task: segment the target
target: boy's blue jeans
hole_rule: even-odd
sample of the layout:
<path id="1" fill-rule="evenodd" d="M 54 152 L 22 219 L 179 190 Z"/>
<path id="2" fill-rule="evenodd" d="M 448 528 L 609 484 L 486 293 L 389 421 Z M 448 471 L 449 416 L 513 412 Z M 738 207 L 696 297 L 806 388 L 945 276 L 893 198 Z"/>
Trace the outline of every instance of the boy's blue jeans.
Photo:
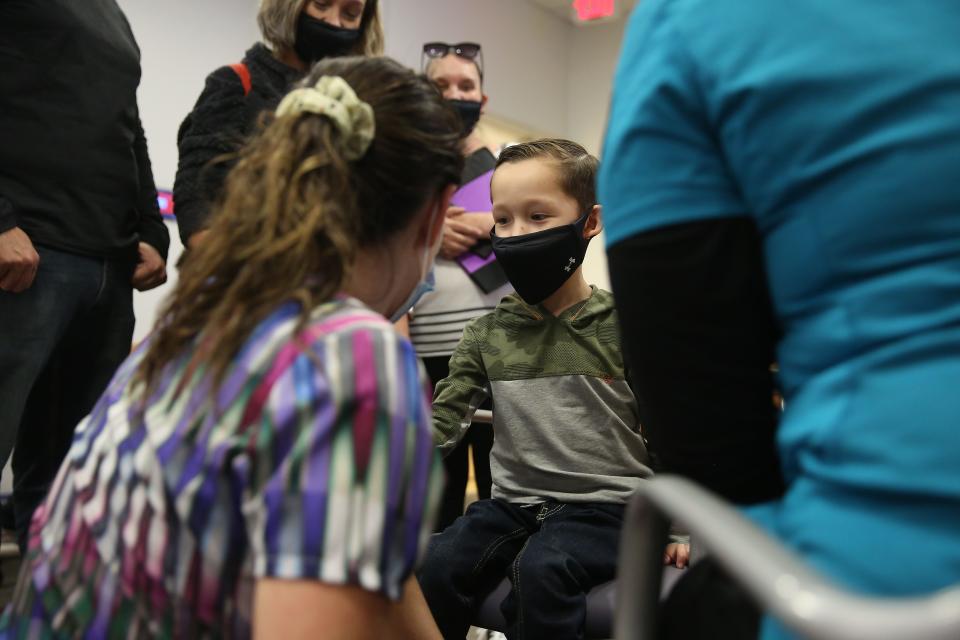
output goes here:
<path id="1" fill-rule="evenodd" d="M 482 601 L 506 575 L 510 580 L 513 588 L 500 607 L 508 623 L 507 636 L 512 640 L 550 638 L 582 638 L 586 614 L 586 595 L 593 587 L 614 579 L 620 533 L 625 505 L 590 503 L 576 504 L 551 502 L 533 505 L 520 505 L 490 498 L 476 502 L 444 532 L 433 537 L 418 576 L 421 588 L 444 638 L 464 638 Z"/>

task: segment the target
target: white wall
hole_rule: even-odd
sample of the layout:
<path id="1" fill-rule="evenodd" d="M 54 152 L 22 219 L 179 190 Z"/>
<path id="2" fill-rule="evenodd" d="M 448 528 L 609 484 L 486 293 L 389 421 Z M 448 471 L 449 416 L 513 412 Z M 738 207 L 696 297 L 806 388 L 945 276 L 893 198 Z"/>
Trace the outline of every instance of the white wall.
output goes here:
<path id="1" fill-rule="evenodd" d="M 138 96 L 141 115 L 147 137 L 157 188 L 172 189 L 178 158 L 176 136 L 180 124 L 202 91 L 206 75 L 220 66 L 240 61 L 244 53 L 260 36 L 255 22 L 256 0 L 118 0 L 129 20 L 142 52 L 142 80 Z M 134 340 L 139 341 L 150 331 L 161 302 L 176 282 L 175 263 L 182 249 L 175 225 L 170 224 L 171 248 L 168 264 L 168 284 L 158 289 L 135 296 L 136 326 Z"/>
<path id="2" fill-rule="evenodd" d="M 568 123 L 567 134 L 570 138 L 581 143 L 593 154 L 600 156 L 603 136 L 606 128 L 608 108 L 615 70 L 626 22 L 619 21 L 585 26 L 574 29 L 571 47 L 573 53 L 568 71 L 567 119 Z M 600 236 L 591 242 L 584 268 L 587 281 L 606 289 L 610 289 L 604 237 Z"/>
<path id="3" fill-rule="evenodd" d="M 118 0 L 130 22 L 141 49 L 142 57 L 142 80 L 139 96 L 141 115 L 145 124 L 156 181 L 159 187 L 172 187 L 177 164 L 176 134 L 180 124 L 192 107 L 204 86 L 204 79 L 214 68 L 240 61 L 245 51 L 260 38 L 255 19 L 258 0 Z"/>
<path id="4" fill-rule="evenodd" d="M 565 136 L 580 142 L 595 153 L 599 148 L 606 116 L 610 81 L 615 65 L 622 23 L 577 27 L 534 4 L 518 0 L 381 0 L 387 38 L 387 54 L 414 68 L 419 68 L 421 45 L 428 40 L 477 41 L 483 45 L 490 114 L 536 131 Z M 172 188 L 177 164 L 176 134 L 181 121 L 195 103 L 207 74 L 219 66 L 239 61 L 246 49 L 260 37 L 255 22 L 257 0 L 118 0 L 130 21 L 142 51 L 143 78 L 139 94 L 141 115 L 147 135 L 157 187 Z M 176 278 L 175 262 L 181 249 L 175 228 L 171 227 L 170 282 L 162 288 L 134 298 L 138 320 L 135 339 L 140 339 L 150 330 L 164 296 L 171 290 Z M 585 268 L 589 282 L 608 287 L 602 239 L 593 241 Z"/>
<path id="5" fill-rule="evenodd" d="M 571 49 L 573 53 L 568 70 L 568 84 L 566 102 L 567 109 L 568 135 L 583 145 L 594 154 L 600 154 L 602 141 L 606 126 L 609 101 L 612 89 L 613 77 L 626 23 L 622 21 L 585 26 L 574 29 Z"/>

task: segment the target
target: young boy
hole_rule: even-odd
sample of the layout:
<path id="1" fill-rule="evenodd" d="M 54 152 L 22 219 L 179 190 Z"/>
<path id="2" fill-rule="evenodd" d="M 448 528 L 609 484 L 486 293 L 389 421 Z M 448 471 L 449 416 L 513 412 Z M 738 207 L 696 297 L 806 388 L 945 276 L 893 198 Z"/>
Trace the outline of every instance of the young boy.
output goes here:
<path id="1" fill-rule="evenodd" d="M 500 155 L 491 185 L 495 225 L 492 237 L 494 251 L 518 294 L 506 297 L 495 311 L 469 323 L 450 363 L 450 376 L 437 385 L 434 401 L 434 427 L 441 450 L 452 450 L 469 426 L 475 409 L 488 397 L 493 398 L 495 439 L 491 457 L 494 498 L 473 503 L 464 516 L 432 540 L 418 577 L 425 596 L 444 638 L 463 638 L 482 599 L 507 575 L 513 588 L 501 605 L 510 638 L 582 638 L 585 615 L 585 592 L 615 576 L 619 536 L 626 504 L 642 480 L 651 476 L 637 414 L 637 402 L 626 379 L 612 294 L 587 285 L 581 270 L 588 242 L 601 232 L 601 207 L 596 204 L 594 181 L 599 162 L 576 143 L 563 140 L 543 140 L 509 147 Z M 671 545 L 667 553 L 681 565 L 688 549 Z"/>

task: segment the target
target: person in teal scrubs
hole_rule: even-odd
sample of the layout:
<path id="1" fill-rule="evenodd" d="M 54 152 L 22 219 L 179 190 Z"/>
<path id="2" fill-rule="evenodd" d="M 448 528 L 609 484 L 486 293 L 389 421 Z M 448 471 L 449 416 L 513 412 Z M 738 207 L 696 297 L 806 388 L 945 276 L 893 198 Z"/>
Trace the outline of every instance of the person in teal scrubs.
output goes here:
<path id="1" fill-rule="evenodd" d="M 960 5 L 954 1 L 810 0 L 786 3 L 761 0 L 644 0 L 631 18 L 616 79 L 599 187 L 605 208 L 612 281 L 624 326 L 624 340 L 645 406 L 645 429 L 666 470 L 686 475 L 736 503 L 815 568 L 854 592 L 891 597 L 927 594 L 960 582 Z M 787 403 L 783 415 L 771 404 L 773 362 L 780 364 L 778 383 Z M 783 632 L 767 621 L 760 635 L 776 638 Z"/>

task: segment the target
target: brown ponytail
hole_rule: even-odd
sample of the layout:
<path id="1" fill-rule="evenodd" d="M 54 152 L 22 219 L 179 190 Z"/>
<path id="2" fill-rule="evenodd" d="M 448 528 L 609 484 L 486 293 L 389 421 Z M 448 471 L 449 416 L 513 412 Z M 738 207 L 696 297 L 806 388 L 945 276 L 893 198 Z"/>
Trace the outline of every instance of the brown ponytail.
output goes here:
<path id="1" fill-rule="evenodd" d="M 237 353 L 259 323 L 286 301 L 299 303 L 301 326 L 312 310 L 342 289 L 358 248 L 378 245 L 406 227 L 431 197 L 458 180 L 463 161 L 459 145 L 459 120 L 430 82 L 387 58 L 341 58 L 318 63 L 301 85 L 313 86 L 322 75 L 340 75 L 374 111 L 376 132 L 368 151 L 358 160 L 349 162 L 343 158 L 341 134 L 327 117 L 308 113 L 275 118 L 243 150 L 225 185 L 225 195 L 211 220 L 210 233 L 190 257 L 165 308 L 136 378 L 152 387 L 166 364 L 194 345 L 193 364 L 202 365 L 218 385 Z"/>

